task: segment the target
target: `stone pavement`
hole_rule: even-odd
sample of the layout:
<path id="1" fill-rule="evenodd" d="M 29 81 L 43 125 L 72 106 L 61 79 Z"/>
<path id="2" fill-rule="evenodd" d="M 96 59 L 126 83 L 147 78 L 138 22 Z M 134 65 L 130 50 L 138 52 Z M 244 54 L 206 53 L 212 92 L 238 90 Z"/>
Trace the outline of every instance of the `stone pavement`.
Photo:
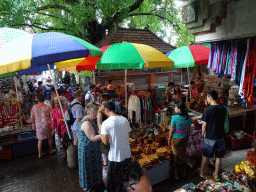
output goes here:
<path id="1" fill-rule="evenodd" d="M 79 185 L 78 169 L 70 169 L 67 167 L 66 160 L 62 160 L 57 154 L 51 155 L 46 156 L 41 159 L 37 159 L 37 154 L 32 154 L 20 157 L 19 157 L 8 162 L 4 162 L 0 161 L 0 192 L 45 192 L 43 191 L 51 192 L 78 192 L 82 191 Z M 169 179 L 164 181 L 153 186 L 154 191 L 159 192 L 169 192 L 173 191 L 187 183 L 192 182 L 196 184 L 203 180 L 199 176 L 196 170 L 200 165 L 201 157 L 197 157 L 195 160 L 195 164 L 194 169 L 190 170 L 189 178 L 177 182 L 172 179 L 172 173 Z M 246 153 L 248 149 L 241 149 L 243 150 L 233 151 L 227 150 L 226 156 L 223 160 L 222 170 L 229 170 L 235 166 L 238 163 L 246 159 Z"/>

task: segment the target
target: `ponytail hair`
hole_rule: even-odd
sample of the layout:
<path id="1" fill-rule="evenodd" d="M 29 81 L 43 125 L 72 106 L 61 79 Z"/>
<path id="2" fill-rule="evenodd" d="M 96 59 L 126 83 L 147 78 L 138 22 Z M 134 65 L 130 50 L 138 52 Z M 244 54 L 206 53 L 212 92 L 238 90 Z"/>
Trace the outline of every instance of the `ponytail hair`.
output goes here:
<path id="1" fill-rule="evenodd" d="M 183 116 L 185 116 L 187 121 L 188 117 L 189 119 L 188 110 L 184 102 L 179 102 L 175 104 L 178 109 L 180 109 L 180 113 L 179 111 L 178 115 Z"/>

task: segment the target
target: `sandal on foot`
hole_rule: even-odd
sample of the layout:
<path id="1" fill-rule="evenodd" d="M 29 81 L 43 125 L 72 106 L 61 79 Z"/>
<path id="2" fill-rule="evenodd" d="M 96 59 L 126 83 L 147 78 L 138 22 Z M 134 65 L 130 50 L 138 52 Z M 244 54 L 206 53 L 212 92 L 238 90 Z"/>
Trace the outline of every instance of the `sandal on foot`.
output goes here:
<path id="1" fill-rule="evenodd" d="M 54 154 L 56 151 L 56 149 L 53 149 L 50 153 L 50 154 Z"/>
<path id="2" fill-rule="evenodd" d="M 39 156 L 39 160 L 40 159 L 46 154 L 44 153 L 41 154 L 43 155 Z"/>
<path id="3" fill-rule="evenodd" d="M 220 180 L 220 178 L 215 178 L 213 175 L 213 179 L 217 182 L 221 181 Z"/>

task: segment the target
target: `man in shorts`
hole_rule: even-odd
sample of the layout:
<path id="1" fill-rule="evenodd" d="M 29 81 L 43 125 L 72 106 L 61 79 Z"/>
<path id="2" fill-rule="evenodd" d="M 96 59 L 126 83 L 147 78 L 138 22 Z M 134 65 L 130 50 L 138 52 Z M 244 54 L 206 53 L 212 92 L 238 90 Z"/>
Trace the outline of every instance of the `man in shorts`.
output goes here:
<path id="1" fill-rule="evenodd" d="M 217 101 L 219 96 L 217 91 L 212 90 L 208 92 L 207 97 L 207 103 L 211 105 L 204 111 L 201 119 L 202 123 L 202 136 L 201 138 L 204 143 L 203 148 L 203 154 L 200 173 L 200 176 L 203 177 L 205 167 L 207 163 L 209 158 L 213 158 L 214 154 L 215 154 L 216 159 L 215 166 L 215 171 L 213 175 L 214 180 L 219 181 L 219 173 L 221 164 L 221 160 L 225 155 L 225 138 L 226 134 L 225 131 L 224 126 L 226 115 L 226 110 L 225 106 L 219 105 Z"/>
<path id="2" fill-rule="evenodd" d="M 77 90 L 74 94 L 75 99 L 71 102 L 72 110 L 71 108 L 73 116 L 75 119 L 75 121 L 71 127 L 73 135 L 74 142 L 73 143 L 74 145 L 78 145 L 78 141 L 79 133 L 78 134 L 79 125 L 81 121 L 85 115 L 85 112 L 82 106 L 81 102 L 83 99 L 84 95 L 82 91 L 81 90 Z"/>

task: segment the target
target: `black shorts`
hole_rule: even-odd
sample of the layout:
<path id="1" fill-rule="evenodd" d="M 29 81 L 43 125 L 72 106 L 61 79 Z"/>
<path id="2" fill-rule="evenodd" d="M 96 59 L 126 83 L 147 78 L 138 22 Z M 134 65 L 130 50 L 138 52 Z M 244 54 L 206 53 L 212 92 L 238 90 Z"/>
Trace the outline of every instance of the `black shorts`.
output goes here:
<path id="1" fill-rule="evenodd" d="M 213 158 L 214 155 L 214 153 L 216 158 L 221 158 L 225 156 L 225 138 L 223 138 L 219 140 L 213 140 L 205 139 L 203 147 L 203 156 L 210 158 Z"/>

